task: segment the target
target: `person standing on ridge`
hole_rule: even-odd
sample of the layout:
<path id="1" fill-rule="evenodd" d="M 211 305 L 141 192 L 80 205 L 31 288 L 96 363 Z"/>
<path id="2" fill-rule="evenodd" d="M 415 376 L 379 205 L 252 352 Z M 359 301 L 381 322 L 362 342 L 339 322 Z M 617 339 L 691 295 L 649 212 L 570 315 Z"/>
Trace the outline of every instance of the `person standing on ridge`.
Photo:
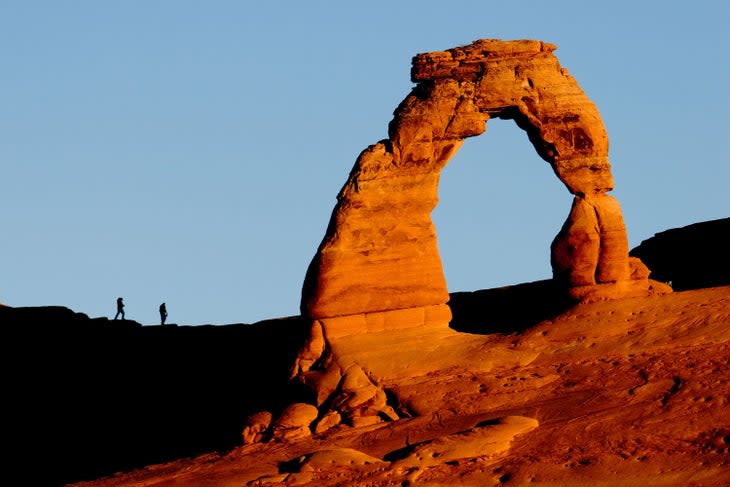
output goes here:
<path id="1" fill-rule="evenodd" d="M 161 322 L 161 325 L 164 325 L 168 314 L 166 309 L 166 305 L 164 302 L 160 305 L 159 310 Z"/>
<path id="2" fill-rule="evenodd" d="M 125 318 L 124 306 L 123 299 L 124 298 L 121 297 L 117 298 L 117 312 L 114 318 L 116 321 L 120 314 L 121 314 L 121 319 L 124 320 Z"/>

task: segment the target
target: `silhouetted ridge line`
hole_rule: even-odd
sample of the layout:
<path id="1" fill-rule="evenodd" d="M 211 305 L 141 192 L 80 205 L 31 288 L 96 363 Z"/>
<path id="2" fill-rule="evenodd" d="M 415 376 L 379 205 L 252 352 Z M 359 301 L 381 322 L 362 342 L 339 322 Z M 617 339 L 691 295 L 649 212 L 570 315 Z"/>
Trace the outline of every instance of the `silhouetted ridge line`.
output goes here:
<path id="1" fill-rule="evenodd" d="M 51 486 L 97 478 L 117 472 L 214 451 L 226 451 L 240 444 L 243 422 L 249 414 L 262 410 L 279 411 L 293 399 L 311 401 L 307 391 L 288 381 L 289 367 L 306 335 L 303 324 L 298 317 L 268 320 L 257 323 L 216 326 L 144 326 L 129 320 L 90 319 L 87 315 L 61 307 L 17 308 L 0 308 L 0 327 L 5 345 L 12 349 L 13 360 L 4 369 L 9 379 L 4 395 L 9 401 L 3 424 L 12 432 L 7 440 L 19 455 L 31 455 L 39 449 L 52 453 L 43 457 L 43 468 L 22 469 L 22 458 L 10 463 L 33 486 Z"/>
<path id="2" fill-rule="evenodd" d="M 730 218 L 695 223 L 682 227 L 659 232 L 630 251 L 630 255 L 640 257 L 651 270 L 651 278 L 660 281 L 671 282 L 673 289 L 678 291 L 719 286 L 730 285 Z"/>

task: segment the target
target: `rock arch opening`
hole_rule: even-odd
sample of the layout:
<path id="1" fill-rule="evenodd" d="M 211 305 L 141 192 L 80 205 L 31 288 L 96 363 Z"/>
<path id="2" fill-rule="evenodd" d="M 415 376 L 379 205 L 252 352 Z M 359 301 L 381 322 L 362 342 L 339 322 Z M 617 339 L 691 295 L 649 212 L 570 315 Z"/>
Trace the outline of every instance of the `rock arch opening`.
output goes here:
<path id="1" fill-rule="evenodd" d="M 545 162 L 539 156 L 529 142 L 526 133 L 510 120 L 489 120 L 485 134 L 468 139 L 442 170 L 438 188 L 439 201 L 431 215 L 437 234 L 439 251 L 449 292 L 470 291 L 552 278 L 549 245 L 565 219 L 565 209 L 570 203 L 570 196 Z"/>

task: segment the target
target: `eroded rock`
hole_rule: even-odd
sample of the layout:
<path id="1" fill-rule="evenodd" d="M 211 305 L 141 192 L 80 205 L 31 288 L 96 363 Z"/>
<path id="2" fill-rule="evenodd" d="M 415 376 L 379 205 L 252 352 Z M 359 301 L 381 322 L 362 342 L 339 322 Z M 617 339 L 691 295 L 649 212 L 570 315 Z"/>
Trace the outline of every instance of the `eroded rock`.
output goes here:
<path id="1" fill-rule="evenodd" d="M 264 440 L 265 435 L 271 424 L 272 418 L 272 414 L 267 411 L 263 411 L 251 415 L 246 418 L 242 434 L 244 444 L 251 444 L 260 442 Z"/>
<path id="2" fill-rule="evenodd" d="M 396 420 L 400 417 L 388 403 L 385 391 L 370 379 L 359 365 L 353 364 L 347 368 L 331 398 L 331 411 L 337 415 L 327 421 L 332 422 L 337 419 L 355 427 L 364 426 L 381 422 L 385 419 L 390 420 Z M 325 421 L 323 428 L 328 425 Z"/>
<path id="3" fill-rule="evenodd" d="M 536 40 L 504 41 L 484 39 L 462 47 L 414 56 L 411 76 L 416 86 L 396 109 L 388 131 L 388 139 L 370 146 L 360 154 L 346 184 L 341 190 L 325 236 L 309 268 L 303 286 L 302 313 L 314 320 L 441 305 L 449 300 L 436 240 L 436 233 L 430 215 L 438 200 L 439 173 L 466 138 L 484 133 L 486 121 L 494 117 L 514 120 L 527 134 L 539 155 L 548 163 L 575 198 L 571 214 L 552 248 L 556 274 L 564 278 L 567 286 L 584 287 L 630 280 L 626 231 L 618 202 L 604 193 L 613 189 L 607 134 L 597 109 L 553 54 L 556 46 Z"/>
<path id="4" fill-rule="evenodd" d="M 325 432 L 338 425 L 342 422 L 342 417 L 339 412 L 335 411 L 328 411 L 317 423 L 315 427 L 315 433 L 320 434 Z"/>
<path id="5" fill-rule="evenodd" d="M 276 441 L 291 441 L 311 436 L 311 431 L 309 427 L 318 416 L 318 411 L 316 407 L 310 404 L 302 403 L 295 403 L 288 406 L 277 419 L 272 427 L 272 439 Z"/>
<path id="6" fill-rule="evenodd" d="M 296 360 L 291 369 L 290 378 L 296 377 L 308 372 L 314 363 L 319 360 L 323 353 L 325 348 L 325 342 L 322 329 L 322 324 L 316 320 L 311 325 L 309 337 L 299 351 Z"/>
<path id="7" fill-rule="evenodd" d="M 570 214 L 563 227 L 553 242 L 551 249 L 553 271 L 555 277 L 566 282 L 571 287 L 623 281 L 630 278 L 628 258 L 628 246 L 621 208 L 617 200 L 611 196 L 600 193 L 595 195 L 575 196 Z"/>

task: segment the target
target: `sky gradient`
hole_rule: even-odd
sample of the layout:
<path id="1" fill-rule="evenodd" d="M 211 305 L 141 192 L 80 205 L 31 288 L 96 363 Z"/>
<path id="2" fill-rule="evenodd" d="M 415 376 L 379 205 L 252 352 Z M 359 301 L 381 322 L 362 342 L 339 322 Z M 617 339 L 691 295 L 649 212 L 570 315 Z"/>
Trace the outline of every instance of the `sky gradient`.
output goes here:
<path id="1" fill-rule="evenodd" d="M 410 62 L 414 54 L 465 45 L 479 38 L 538 39 L 557 44 L 556 56 L 597 106 L 608 130 L 616 196 L 623 208 L 631 248 L 664 229 L 730 216 L 730 61 L 730 1 L 507 2 L 465 1 L 457 3 L 428 1 L 308 2 L 178 1 L 8 1 L 0 2 L 0 160 L 2 164 L 0 263 L 0 302 L 13 306 L 63 305 L 92 316 L 114 316 L 116 297 L 125 297 L 127 317 L 149 325 L 159 322 L 158 304 L 167 302 L 168 323 L 192 324 L 249 322 L 298 314 L 303 275 L 323 236 L 338 193 L 360 151 L 386 136 L 393 111 L 410 90 Z M 483 289 L 550 277 L 549 246 L 569 212 L 572 197 L 513 122 L 493 120 L 484 135 L 468 140 L 441 174 L 440 203 L 433 216 L 450 291 Z"/>

